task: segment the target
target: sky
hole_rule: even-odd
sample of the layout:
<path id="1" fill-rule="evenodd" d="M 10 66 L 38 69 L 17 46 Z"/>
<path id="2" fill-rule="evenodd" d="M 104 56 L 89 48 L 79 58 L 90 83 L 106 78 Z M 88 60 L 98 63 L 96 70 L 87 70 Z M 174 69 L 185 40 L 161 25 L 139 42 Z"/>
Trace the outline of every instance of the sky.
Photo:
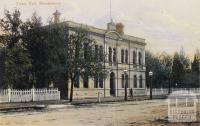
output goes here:
<path id="1" fill-rule="evenodd" d="M 160 53 L 164 51 L 172 55 L 175 51 L 179 51 L 182 46 L 189 57 L 191 57 L 198 47 L 200 49 L 200 0 L 111 0 L 111 16 L 114 22 L 121 22 L 125 25 L 124 30 L 125 34 L 127 34 L 138 37 L 145 38 L 147 44 L 146 49 L 156 53 Z M 106 25 L 110 20 L 110 0 L 0 0 L 0 18 L 2 18 L 4 13 L 5 8 L 11 11 L 15 9 L 20 9 L 23 20 L 30 18 L 33 12 L 36 11 L 38 15 L 42 17 L 44 24 L 52 17 L 52 13 L 58 10 L 61 14 L 61 20 L 71 20 L 76 22 L 94 26 L 100 28 L 106 29 Z"/>

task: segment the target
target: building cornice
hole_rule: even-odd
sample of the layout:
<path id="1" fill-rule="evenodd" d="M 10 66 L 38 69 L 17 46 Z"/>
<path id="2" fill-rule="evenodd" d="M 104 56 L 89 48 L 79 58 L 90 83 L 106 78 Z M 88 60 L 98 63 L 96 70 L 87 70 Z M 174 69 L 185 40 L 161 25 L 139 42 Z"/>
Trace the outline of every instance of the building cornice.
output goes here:
<path id="1" fill-rule="evenodd" d="M 110 31 L 103 29 L 97 28 L 93 26 L 91 26 L 84 24 L 78 23 L 71 21 L 64 21 L 66 22 L 62 22 L 55 25 L 65 25 L 69 28 L 74 29 L 79 28 L 83 28 L 87 30 L 89 32 L 98 36 L 104 37 L 112 39 L 115 39 L 113 38 L 107 37 L 107 35 L 111 33 L 115 33 L 118 37 L 118 40 L 120 40 L 133 43 L 140 45 L 141 45 L 145 46 L 146 44 L 145 39 L 129 35 L 124 34 L 120 34 L 115 31 Z"/>

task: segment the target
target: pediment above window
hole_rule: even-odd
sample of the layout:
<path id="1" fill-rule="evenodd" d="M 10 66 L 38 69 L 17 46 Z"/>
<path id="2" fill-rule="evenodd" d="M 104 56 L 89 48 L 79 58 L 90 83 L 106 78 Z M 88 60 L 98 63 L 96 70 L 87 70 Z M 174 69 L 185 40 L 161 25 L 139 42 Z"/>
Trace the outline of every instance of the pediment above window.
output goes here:
<path id="1" fill-rule="evenodd" d="M 110 31 L 106 33 L 106 37 L 114 39 L 121 39 L 121 35 L 118 33 L 114 31 Z"/>

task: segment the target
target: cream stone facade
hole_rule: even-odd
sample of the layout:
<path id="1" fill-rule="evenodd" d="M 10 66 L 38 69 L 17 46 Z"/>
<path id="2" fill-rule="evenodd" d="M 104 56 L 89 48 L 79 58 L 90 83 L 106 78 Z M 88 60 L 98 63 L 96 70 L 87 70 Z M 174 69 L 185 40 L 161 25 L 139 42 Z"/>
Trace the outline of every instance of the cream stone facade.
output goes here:
<path id="1" fill-rule="evenodd" d="M 69 32 L 73 32 L 74 28 L 82 27 L 88 30 L 90 37 L 95 40 L 97 44 L 96 47 L 102 51 L 106 56 L 102 58 L 103 63 L 108 75 L 106 79 L 100 78 L 98 80 L 93 78 L 89 78 L 88 83 L 89 84 L 85 84 L 84 80 L 80 78 L 80 81 L 78 87 L 74 87 L 73 96 L 75 99 L 78 98 L 97 97 L 99 92 L 102 97 L 115 96 L 125 96 L 125 83 L 127 83 L 127 92 L 129 97 L 131 91 L 133 92 L 133 96 L 140 95 L 145 95 L 146 88 L 145 79 L 145 39 L 140 38 L 124 34 L 123 29 L 123 25 L 120 23 L 116 24 L 111 21 L 111 22 L 107 24 L 107 29 L 101 29 L 90 26 L 77 23 L 70 21 L 66 21 L 65 24 L 69 28 Z M 68 88 L 68 94 L 70 94 L 70 88 L 71 86 L 69 81 Z"/>

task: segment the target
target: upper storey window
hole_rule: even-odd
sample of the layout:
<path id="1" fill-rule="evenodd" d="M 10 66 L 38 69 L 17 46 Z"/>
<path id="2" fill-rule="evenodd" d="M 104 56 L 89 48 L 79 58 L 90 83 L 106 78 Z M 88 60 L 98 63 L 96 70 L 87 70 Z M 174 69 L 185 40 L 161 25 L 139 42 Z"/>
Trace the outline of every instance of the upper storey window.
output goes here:
<path id="1" fill-rule="evenodd" d="M 140 51 L 139 54 L 139 65 L 142 65 L 142 55 Z"/>
<path id="2" fill-rule="evenodd" d="M 136 51 L 133 51 L 133 64 L 136 64 L 137 54 L 136 56 Z"/>
<path id="3" fill-rule="evenodd" d="M 104 59 L 103 54 L 104 56 L 103 52 L 104 54 L 103 50 L 103 46 L 100 46 L 99 49 L 99 56 L 100 62 L 103 62 Z"/>
<path id="4" fill-rule="evenodd" d="M 124 63 L 124 49 L 122 49 L 121 52 L 121 63 Z"/>
<path id="5" fill-rule="evenodd" d="M 109 58 L 108 56 L 109 60 L 109 63 L 112 63 L 112 49 L 113 48 L 109 47 Z"/>
<path id="6" fill-rule="evenodd" d="M 128 64 L 128 50 L 125 50 L 125 63 Z"/>
<path id="7" fill-rule="evenodd" d="M 116 63 L 116 48 L 113 48 L 113 62 Z"/>
<path id="8" fill-rule="evenodd" d="M 84 43 L 84 57 L 85 59 L 88 55 L 88 48 L 87 50 L 88 46 L 88 43 Z"/>
<path id="9" fill-rule="evenodd" d="M 99 50 L 98 45 L 95 45 L 95 56 L 99 57 Z"/>

